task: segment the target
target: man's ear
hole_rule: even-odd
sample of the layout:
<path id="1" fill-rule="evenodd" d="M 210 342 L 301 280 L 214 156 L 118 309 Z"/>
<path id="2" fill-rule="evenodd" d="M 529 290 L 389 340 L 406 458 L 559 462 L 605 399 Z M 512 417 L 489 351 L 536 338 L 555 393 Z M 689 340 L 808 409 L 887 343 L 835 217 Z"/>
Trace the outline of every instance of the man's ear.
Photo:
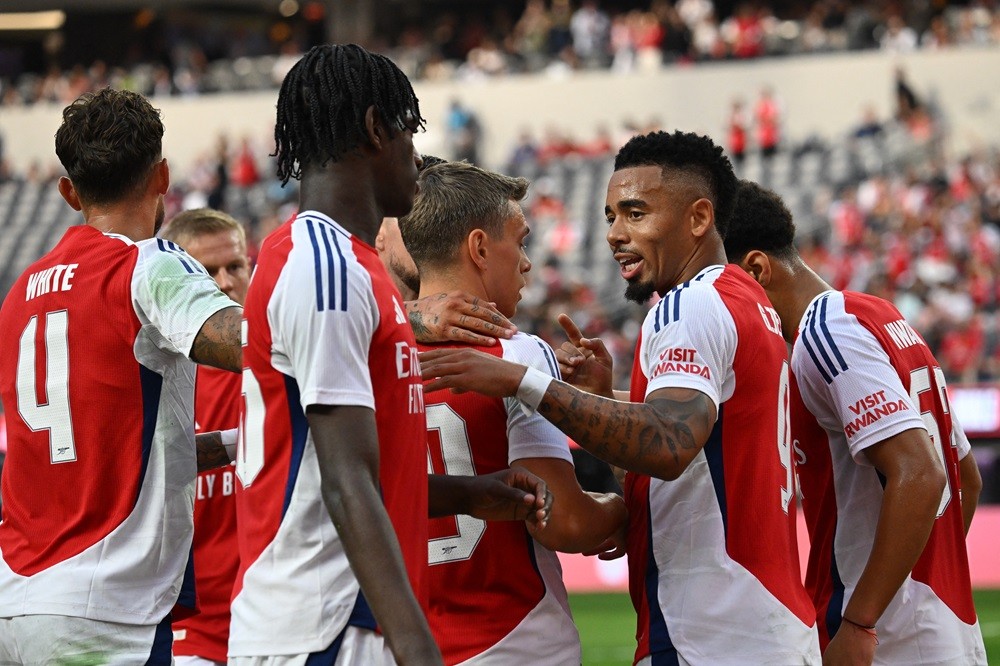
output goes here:
<path id="1" fill-rule="evenodd" d="M 380 117 L 373 104 L 366 109 L 364 122 L 365 124 L 365 132 L 369 142 L 374 148 L 381 149 L 384 136 L 384 128 L 382 125 Z"/>
<path id="2" fill-rule="evenodd" d="M 485 271 L 488 263 L 488 235 L 481 229 L 474 229 L 467 237 L 467 250 L 472 261 L 481 271 Z"/>
<path id="3" fill-rule="evenodd" d="M 768 287 L 772 278 L 772 269 L 770 257 L 764 252 L 757 250 L 750 250 L 739 262 L 740 267 L 748 273 L 764 288 Z"/>
<path id="4" fill-rule="evenodd" d="M 380 227 L 375 239 L 375 246 L 376 250 L 380 253 L 384 252 L 386 248 L 385 241 L 385 227 L 384 222 Z"/>
<path id="5" fill-rule="evenodd" d="M 77 211 L 81 211 L 82 207 L 79 197 L 71 180 L 67 177 L 64 176 L 59 178 L 58 185 L 58 191 L 71 208 Z"/>
<path id="6" fill-rule="evenodd" d="M 154 166 L 154 175 L 157 192 L 160 196 L 166 193 L 169 187 L 170 180 L 168 163 L 166 158 L 164 158 Z"/>
<path id="7" fill-rule="evenodd" d="M 690 222 L 690 227 L 692 235 L 701 238 L 714 226 L 714 207 L 709 199 L 702 197 L 693 202 L 689 208 Z"/>

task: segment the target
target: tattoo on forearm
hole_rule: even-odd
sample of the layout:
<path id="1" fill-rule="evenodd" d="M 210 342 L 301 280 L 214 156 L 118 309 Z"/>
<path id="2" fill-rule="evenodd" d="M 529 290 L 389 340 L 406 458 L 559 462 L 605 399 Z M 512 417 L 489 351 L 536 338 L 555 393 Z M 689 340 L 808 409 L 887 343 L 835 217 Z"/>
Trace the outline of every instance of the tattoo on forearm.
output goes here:
<path id="1" fill-rule="evenodd" d="M 196 440 L 198 472 L 225 466 L 230 463 L 229 457 L 223 444 L 220 432 L 211 432 L 197 435 Z"/>
<path id="2" fill-rule="evenodd" d="M 573 390 L 563 382 L 553 382 L 539 407 L 539 412 L 582 446 L 609 463 L 627 468 L 645 468 L 662 464 L 663 456 L 669 456 L 675 465 L 682 462 L 682 453 L 699 449 L 699 444 L 695 438 L 694 430 L 711 430 L 711 415 L 714 411 L 710 399 L 705 394 L 697 393 L 683 400 L 660 398 L 641 404 L 617 401 Z"/>
<path id="3" fill-rule="evenodd" d="M 240 338 L 242 315 L 242 308 L 230 307 L 213 314 L 204 324 L 193 342 L 189 357 L 196 362 L 235 372 L 242 372 L 242 352 Z"/>

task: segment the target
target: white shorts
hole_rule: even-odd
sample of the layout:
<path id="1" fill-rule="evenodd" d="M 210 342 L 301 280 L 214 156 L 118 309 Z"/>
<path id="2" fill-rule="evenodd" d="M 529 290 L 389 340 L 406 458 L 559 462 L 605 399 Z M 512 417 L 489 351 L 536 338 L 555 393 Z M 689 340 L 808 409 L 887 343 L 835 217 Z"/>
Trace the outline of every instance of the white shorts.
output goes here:
<path id="1" fill-rule="evenodd" d="M 341 666 L 395 666 L 395 661 L 382 635 L 368 629 L 349 626 L 327 650 L 319 653 L 288 655 L 240 657 L 230 657 L 228 661 L 229 666 L 307 666 Z"/>
<path id="2" fill-rule="evenodd" d="M 21 664 L 28 666 L 39 666 L 64 663 L 98 663 L 113 666 L 136 666 L 146 664 L 153 666 L 169 666 L 173 664 L 171 653 L 172 635 L 169 618 L 158 625 L 130 625 L 75 617 L 52 615 L 27 615 L 0 619 L 0 665 Z"/>

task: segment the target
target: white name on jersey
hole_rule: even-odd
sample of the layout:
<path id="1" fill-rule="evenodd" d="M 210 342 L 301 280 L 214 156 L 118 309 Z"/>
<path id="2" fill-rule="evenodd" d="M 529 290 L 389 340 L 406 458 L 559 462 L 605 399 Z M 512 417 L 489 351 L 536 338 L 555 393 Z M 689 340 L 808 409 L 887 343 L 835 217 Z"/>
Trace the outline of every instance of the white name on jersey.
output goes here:
<path id="1" fill-rule="evenodd" d="M 896 321 L 885 324 L 884 328 L 900 350 L 919 344 L 925 344 L 922 339 L 910 325 L 905 320 L 901 319 Z"/>
<path id="2" fill-rule="evenodd" d="M 27 284 L 25 301 L 55 291 L 69 291 L 72 287 L 72 279 L 78 264 L 59 264 L 30 275 Z"/>
<path id="3" fill-rule="evenodd" d="M 220 473 L 210 473 L 197 476 L 196 495 L 196 499 L 199 500 L 209 499 L 219 494 L 223 496 L 229 496 L 233 494 L 234 490 L 234 475 L 231 469 L 227 468 Z"/>
<path id="4" fill-rule="evenodd" d="M 782 337 L 781 323 L 780 318 L 777 312 L 774 308 L 758 303 L 758 308 L 767 329 L 779 336 Z"/>

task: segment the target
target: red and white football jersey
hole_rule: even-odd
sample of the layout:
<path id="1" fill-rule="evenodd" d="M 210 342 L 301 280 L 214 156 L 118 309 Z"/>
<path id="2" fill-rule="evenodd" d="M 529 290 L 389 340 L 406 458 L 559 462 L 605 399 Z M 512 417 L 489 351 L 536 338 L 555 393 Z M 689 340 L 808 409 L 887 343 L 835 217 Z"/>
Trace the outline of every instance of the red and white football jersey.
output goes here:
<path id="1" fill-rule="evenodd" d="M 876 663 L 940 663 L 985 664 L 985 653 L 972 598 L 960 497 L 959 460 L 970 453 L 969 441 L 949 410 L 944 375 L 922 338 L 910 327 L 891 303 L 863 293 L 828 291 L 817 296 L 806 310 L 793 348 L 792 367 L 801 400 L 794 395 L 793 425 L 805 514 L 812 542 L 806 584 L 816 604 L 824 645 L 840 626 L 841 615 L 870 555 L 882 502 L 883 488 L 879 475 L 863 453 L 864 449 L 914 427 L 928 430 L 949 479 L 931 535 L 920 559 L 876 625 L 880 643 L 875 652 Z"/>
<path id="2" fill-rule="evenodd" d="M 239 563 L 239 555 L 236 529 L 235 466 L 228 466 L 198 473 L 195 490 L 193 554 L 195 587 L 198 613 L 187 619 L 176 621 L 172 624 L 174 636 L 173 651 L 174 656 L 198 656 L 215 662 L 225 662 L 227 657 L 230 616 L 229 607 Z M 205 366 L 198 366 L 195 385 L 195 433 L 232 429 L 238 427 L 242 377 L 238 374 Z"/>
<path id="3" fill-rule="evenodd" d="M 325 215 L 307 210 L 274 231 L 263 243 L 247 297 L 241 440 L 236 462 L 238 527 L 241 562 L 231 610 L 230 656 L 259 656 L 316 652 L 327 648 L 347 625 L 375 626 L 320 492 L 320 467 L 304 410 L 313 404 L 365 406 L 375 411 L 380 451 L 380 478 L 383 501 L 396 533 L 414 592 L 426 609 L 428 494 L 426 430 L 423 395 L 416 344 L 399 295 L 375 251 Z"/>
<path id="4" fill-rule="evenodd" d="M 165 618 L 178 598 L 190 550 L 196 463 L 193 427 L 194 364 L 187 357 L 203 322 L 218 310 L 235 305 L 196 261 L 175 245 L 157 238 L 136 242 L 83 225 L 70 228 L 52 251 L 28 268 L 11 289 L 0 311 L 0 396 L 7 407 L 9 447 L 3 478 L 3 520 L 0 524 L 0 616 L 56 614 L 129 624 L 156 624 Z"/>
<path id="5" fill-rule="evenodd" d="M 429 547 L 430 626 L 447 664 L 526 664 L 559 666 L 581 663 L 580 639 L 570 612 L 557 555 L 531 539 L 522 521 L 485 521 L 464 515 L 431 519 Z M 464 475 L 487 474 L 505 469 L 516 460 L 528 458 L 555 458 L 573 463 L 566 437 L 560 430 L 536 413 L 528 415 L 516 398 L 491 398 L 473 393 L 454 394 L 447 390 L 427 394 L 427 424 L 432 473 Z M 559 378 L 558 363 L 550 346 L 536 337 L 518 332 L 512 339 L 475 349 L 535 368 Z M 420 345 L 421 350 L 440 348 Z"/>
<path id="6" fill-rule="evenodd" d="M 636 662 L 652 654 L 653 663 L 678 657 L 691 664 L 818 664 L 820 660 L 814 610 L 801 582 L 795 535 L 795 492 L 788 413 L 788 368 L 779 320 L 761 288 L 737 266 L 708 266 L 692 280 L 676 286 L 648 313 L 642 328 L 632 373 L 631 399 L 638 403 L 660 388 L 693 388 L 709 396 L 718 408 L 717 421 L 708 442 L 678 480 L 667 481 L 631 473 L 626 476 L 625 494 L 630 516 L 628 536 L 630 591 L 638 617 Z"/>

